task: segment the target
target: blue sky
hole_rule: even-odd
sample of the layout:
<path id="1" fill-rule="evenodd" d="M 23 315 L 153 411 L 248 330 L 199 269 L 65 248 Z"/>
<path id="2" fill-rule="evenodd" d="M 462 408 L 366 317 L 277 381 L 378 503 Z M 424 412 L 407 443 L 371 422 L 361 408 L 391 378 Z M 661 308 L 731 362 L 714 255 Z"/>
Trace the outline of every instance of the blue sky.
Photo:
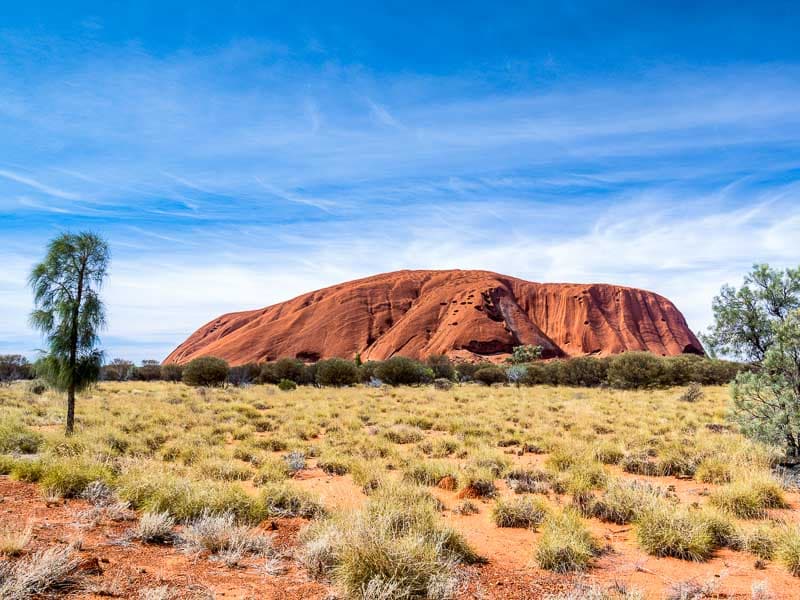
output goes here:
<path id="1" fill-rule="evenodd" d="M 105 291 L 110 323 L 102 341 L 109 357 L 162 358 L 190 332 L 219 313 L 267 305 L 322 286 L 372 273 L 403 268 L 483 268 L 538 281 L 603 281 L 649 288 L 673 299 L 696 331 L 709 325 L 711 299 L 723 283 L 738 283 L 753 261 L 785 266 L 800 264 L 800 10 L 787 3 L 662 3 L 656 8 L 633 3 L 267 3 L 162 3 L 27 2 L 4 8 L 0 26 L 0 351 L 31 353 L 42 344 L 26 322 L 32 301 L 24 280 L 49 238 L 63 230 L 93 229 L 107 236 L 114 261 Z"/>

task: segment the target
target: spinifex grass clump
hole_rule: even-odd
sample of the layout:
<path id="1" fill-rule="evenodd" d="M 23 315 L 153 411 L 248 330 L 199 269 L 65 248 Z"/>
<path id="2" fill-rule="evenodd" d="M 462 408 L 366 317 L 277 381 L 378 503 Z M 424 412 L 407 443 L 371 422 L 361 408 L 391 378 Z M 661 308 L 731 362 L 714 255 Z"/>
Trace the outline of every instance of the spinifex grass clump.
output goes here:
<path id="1" fill-rule="evenodd" d="M 747 519 L 766 517 L 766 510 L 772 508 L 783 508 L 787 506 L 781 486 L 768 475 L 753 475 L 747 476 L 721 487 L 713 492 L 710 499 L 711 504 L 737 517 Z"/>
<path id="2" fill-rule="evenodd" d="M 734 527 L 724 515 L 707 511 L 685 509 L 663 501 L 644 511 L 637 519 L 637 538 L 640 546 L 649 554 L 656 556 L 669 556 L 686 560 L 705 561 L 709 559 L 717 548 L 726 544 L 734 534 Z"/>
<path id="3" fill-rule="evenodd" d="M 777 557 L 780 561 L 789 571 L 792 575 L 800 577 L 800 529 L 796 526 L 790 526 L 780 533 L 777 544 L 776 553 Z"/>
<path id="4" fill-rule="evenodd" d="M 411 463 L 404 471 L 404 478 L 411 482 L 429 486 L 433 486 L 438 485 L 446 476 L 455 479 L 458 470 L 452 464 L 445 461 L 427 460 L 419 460 Z"/>
<path id="5" fill-rule="evenodd" d="M 36 432 L 18 422 L 13 421 L 9 419 L 0 421 L 0 454 L 8 453 L 32 454 L 37 452 L 42 442 L 42 435 Z"/>
<path id="6" fill-rule="evenodd" d="M 629 523 L 635 520 L 644 512 L 660 503 L 664 495 L 664 491 L 644 482 L 615 479 L 610 482 L 603 493 L 590 502 L 587 511 L 589 515 L 596 517 L 603 521 L 619 524 Z"/>
<path id="7" fill-rule="evenodd" d="M 536 528 L 542 523 L 548 512 L 548 507 L 541 499 L 524 496 L 507 500 L 503 499 L 498 499 L 492 510 L 492 519 L 498 527 L 527 528 Z"/>
<path id="8" fill-rule="evenodd" d="M 348 597 L 448 598 L 457 585 L 459 575 L 458 566 L 479 561 L 478 557 L 454 530 L 441 526 L 437 512 L 438 503 L 424 490 L 406 486 L 387 486 L 376 491 L 363 509 L 354 513 L 339 515 L 313 523 L 302 535 L 303 545 L 301 560 L 311 574 L 332 579 Z"/>
<path id="9" fill-rule="evenodd" d="M 459 472 L 457 480 L 459 490 L 458 494 L 460 498 L 494 497 L 497 492 L 493 473 L 490 469 L 472 467 Z"/>
<path id="10" fill-rule="evenodd" d="M 257 523 L 270 513 L 264 503 L 246 494 L 239 484 L 224 482 L 213 482 L 197 481 L 165 472 L 161 473 L 135 468 L 123 474 L 118 481 L 118 491 L 120 498 L 129 502 L 133 508 L 150 512 L 165 512 L 179 521 L 188 521 L 209 512 L 217 513 L 228 512 L 234 514 L 239 521 Z"/>
<path id="11" fill-rule="evenodd" d="M 599 546 L 575 510 L 568 508 L 562 511 L 550 514 L 544 521 L 542 528 L 542 533 L 535 551 L 536 560 L 541 568 L 557 572 L 581 571 L 587 569 L 593 559 L 599 552 Z"/>

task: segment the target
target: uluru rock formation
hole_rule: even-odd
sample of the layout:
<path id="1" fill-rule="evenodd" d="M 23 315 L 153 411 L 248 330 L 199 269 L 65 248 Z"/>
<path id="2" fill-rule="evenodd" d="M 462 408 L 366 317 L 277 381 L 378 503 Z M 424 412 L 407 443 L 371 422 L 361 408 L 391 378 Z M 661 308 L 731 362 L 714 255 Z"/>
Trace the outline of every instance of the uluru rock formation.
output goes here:
<path id="1" fill-rule="evenodd" d="M 334 356 L 352 358 L 359 352 L 363 360 L 382 360 L 397 354 L 420 359 L 436 353 L 469 360 L 501 356 L 522 344 L 542 345 L 544 357 L 617 354 L 628 350 L 646 350 L 658 355 L 703 354 L 703 348 L 676 307 L 666 298 L 645 290 L 606 284 L 535 283 L 486 271 L 462 270 L 407 270 L 373 276 L 318 290 L 266 308 L 222 315 L 197 330 L 165 359 L 165 363 L 185 363 L 201 355 L 219 356 L 233 365 L 294 357 L 311 361 Z"/>

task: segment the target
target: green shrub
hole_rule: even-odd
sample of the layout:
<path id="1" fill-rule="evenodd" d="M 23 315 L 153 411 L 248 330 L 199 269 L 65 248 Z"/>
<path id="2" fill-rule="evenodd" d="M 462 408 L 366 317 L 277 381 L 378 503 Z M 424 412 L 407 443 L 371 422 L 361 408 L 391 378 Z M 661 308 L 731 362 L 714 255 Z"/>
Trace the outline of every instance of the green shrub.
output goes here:
<path id="1" fill-rule="evenodd" d="M 660 385 L 663 380 L 663 369 L 662 362 L 659 358 L 648 352 L 625 352 L 612 358 L 608 367 L 608 383 L 613 387 L 624 389 L 645 388 Z"/>
<path id="2" fill-rule="evenodd" d="M 595 387 L 605 383 L 607 379 L 609 360 L 605 358 L 589 357 L 575 357 L 566 360 L 552 361 L 550 368 L 556 372 L 549 379 L 557 379 L 557 383 L 561 385 L 589 387 Z"/>
<path id="3" fill-rule="evenodd" d="M 686 389 L 679 397 L 679 401 L 690 402 L 696 402 L 702 399 L 704 395 L 702 388 L 699 384 L 695 383 L 691 383 Z"/>
<path id="4" fill-rule="evenodd" d="M 526 371 L 520 382 L 522 385 L 553 385 L 558 384 L 559 380 L 558 363 L 564 361 L 549 361 L 547 362 L 537 362 L 526 365 Z"/>
<path id="5" fill-rule="evenodd" d="M 282 379 L 278 382 L 277 387 L 282 391 L 291 391 L 297 389 L 297 385 L 294 381 L 287 379 Z"/>
<path id="6" fill-rule="evenodd" d="M 175 383 L 183 380 L 183 366 L 175 363 L 161 365 L 161 371 L 160 375 L 162 380 Z"/>
<path id="7" fill-rule="evenodd" d="M 435 379 L 442 379 L 451 381 L 456 378 L 456 370 L 453 364 L 446 355 L 441 354 L 439 355 L 433 355 L 429 356 L 426 362 L 427 367 L 432 371 Z"/>
<path id="8" fill-rule="evenodd" d="M 272 364 L 272 374 L 276 382 L 285 379 L 292 381 L 298 384 L 303 383 L 306 375 L 305 365 L 302 360 L 285 357 L 278 360 Z"/>
<path id="9" fill-rule="evenodd" d="M 184 368 L 182 377 L 185 384 L 192 386 L 202 386 L 206 387 L 223 385 L 228 377 L 229 371 L 229 367 L 227 362 L 219 358 L 208 356 L 194 359 L 187 364 Z"/>
<path id="10" fill-rule="evenodd" d="M 537 345 L 520 345 L 514 347 L 509 362 L 516 365 L 530 363 L 539 359 L 542 355 L 543 346 Z"/>
<path id="11" fill-rule="evenodd" d="M 488 366 L 492 366 L 492 364 L 487 362 L 476 363 L 466 362 L 460 362 L 456 364 L 457 377 L 461 381 L 469 381 L 474 379 L 474 374 L 481 369 Z"/>
<path id="12" fill-rule="evenodd" d="M 138 381 L 156 381 L 161 379 L 161 367 L 158 361 L 150 359 L 152 360 L 143 360 L 140 367 L 132 367 L 130 379 Z"/>
<path id="13" fill-rule="evenodd" d="M 254 363 L 247 363 L 245 364 L 231 367 L 227 380 L 230 384 L 238 387 L 256 382 L 260 375 L 261 366 Z"/>
<path id="14" fill-rule="evenodd" d="M 401 356 L 394 356 L 382 362 L 376 367 L 374 372 L 376 377 L 385 383 L 393 386 L 404 385 L 414 385 L 428 382 L 433 380 L 433 373 L 422 364 L 412 359 Z"/>
<path id="15" fill-rule="evenodd" d="M 320 361 L 316 363 L 316 381 L 319 385 L 340 387 L 353 385 L 359 382 L 359 370 L 353 362 L 339 358 L 331 358 L 331 359 Z"/>
<path id="16" fill-rule="evenodd" d="M 492 365 L 490 366 L 486 366 L 480 369 L 473 374 L 473 379 L 486 385 L 490 385 L 498 383 L 507 383 L 507 376 L 505 370 L 501 367 Z"/>
<path id="17" fill-rule="evenodd" d="M 38 482 L 41 478 L 44 472 L 44 462 L 40 459 L 34 460 L 16 460 L 12 466 L 11 477 L 14 479 L 31 483 Z"/>
<path id="18" fill-rule="evenodd" d="M 0 454 L 5 453 L 10 453 L 33 454 L 37 452 L 42 442 L 42 435 L 31 430 L 18 422 L 10 420 L 4 420 L 0 425 Z"/>
<path id="19" fill-rule="evenodd" d="M 492 510 L 492 521 L 499 527 L 522 528 L 536 528 L 542 523 L 548 513 L 548 506 L 540 499 L 526 496 L 509 499 L 498 499 Z"/>
<path id="20" fill-rule="evenodd" d="M 551 514 L 545 518 L 542 529 L 542 534 L 535 552 L 536 560 L 541 568 L 561 573 L 575 571 L 582 571 L 588 568 L 592 560 L 599 552 L 599 546 L 584 524 L 577 512 L 570 509 L 566 509 L 560 512 Z"/>
<path id="21" fill-rule="evenodd" d="M 0 475 L 8 475 L 12 473 L 16 465 L 16 461 L 13 457 L 5 455 L 0 455 Z"/>

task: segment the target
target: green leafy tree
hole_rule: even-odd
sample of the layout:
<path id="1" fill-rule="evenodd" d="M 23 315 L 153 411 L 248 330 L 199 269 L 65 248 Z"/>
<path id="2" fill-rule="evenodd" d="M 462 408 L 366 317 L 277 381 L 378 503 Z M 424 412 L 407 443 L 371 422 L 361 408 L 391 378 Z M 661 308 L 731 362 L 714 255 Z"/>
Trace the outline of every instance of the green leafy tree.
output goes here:
<path id="1" fill-rule="evenodd" d="M 227 362 L 220 358 L 209 356 L 202 356 L 194 359 L 184 366 L 182 373 L 182 378 L 184 383 L 190 386 L 201 386 L 205 387 L 222 386 L 225 382 L 229 374 L 230 368 Z"/>
<path id="2" fill-rule="evenodd" d="M 18 355 L 0 355 L 0 383 L 10 381 L 21 379 L 28 379 L 31 375 L 31 365 L 25 356 Z"/>
<path id="3" fill-rule="evenodd" d="M 134 365 L 133 362 L 120 358 L 116 358 L 109 363 L 103 366 L 101 370 L 101 376 L 104 380 L 113 381 L 125 381 L 129 379 L 134 369 Z"/>
<path id="4" fill-rule="evenodd" d="M 739 290 L 725 285 L 713 303 L 715 322 L 705 340 L 713 351 L 746 359 L 754 363 L 755 369 L 738 373 L 732 385 L 733 416 L 745 434 L 769 443 L 782 445 L 791 459 L 800 458 L 800 268 L 782 271 L 770 268 L 766 265 L 755 265 Z"/>
<path id="5" fill-rule="evenodd" d="M 783 322 L 800 307 L 800 268 L 781 271 L 762 264 L 756 265 L 745 278 L 742 286 L 738 289 L 728 285 L 723 286 L 718 296 L 713 301 L 714 324 L 703 338 L 711 352 L 758 363 L 763 360 Z"/>
<path id="6" fill-rule="evenodd" d="M 543 349 L 542 346 L 536 345 L 521 345 L 513 348 L 512 355 L 509 360 L 512 364 L 521 364 L 533 362 L 541 357 Z"/>
<path id="7" fill-rule="evenodd" d="M 760 440 L 785 447 L 787 455 L 793 459 L 800 459 L 800 311 L 796 311 L 776 326 L 771 342 L 757 371 L 739 373 L 732 386 L 733 416 L 745 434 Z"/>
<path id="8" fill-rule="evenodd" d="M 339 358 L 333 358 L 316 362 L 316 381 L 319 385 L 339 387 L 353 385 L 357 383 L 359 379 L 359 371 L 354 362 Z"/>
<path id="9" fill-rule="evenodd" d="M 53 387 L 67 393 L 66 435 L 70 435 L 74 432 L 75 394 L 98 380 L 103 355 L 97 348 L 99 332 L 105 324 L 105 313 L 99 290 L 107 273 L 109 261 L 109 249 L 107 243 L 95 233 L 85 232 L 77 234 L 61 234 L 49 243 L 45 259 L 34 267 L 28 280 L 34 294 L 35 308 L 30 317 L 32 325 L 43 333 L 47 340 L 48 350 L 37 362 L 36 371 Z"/>

